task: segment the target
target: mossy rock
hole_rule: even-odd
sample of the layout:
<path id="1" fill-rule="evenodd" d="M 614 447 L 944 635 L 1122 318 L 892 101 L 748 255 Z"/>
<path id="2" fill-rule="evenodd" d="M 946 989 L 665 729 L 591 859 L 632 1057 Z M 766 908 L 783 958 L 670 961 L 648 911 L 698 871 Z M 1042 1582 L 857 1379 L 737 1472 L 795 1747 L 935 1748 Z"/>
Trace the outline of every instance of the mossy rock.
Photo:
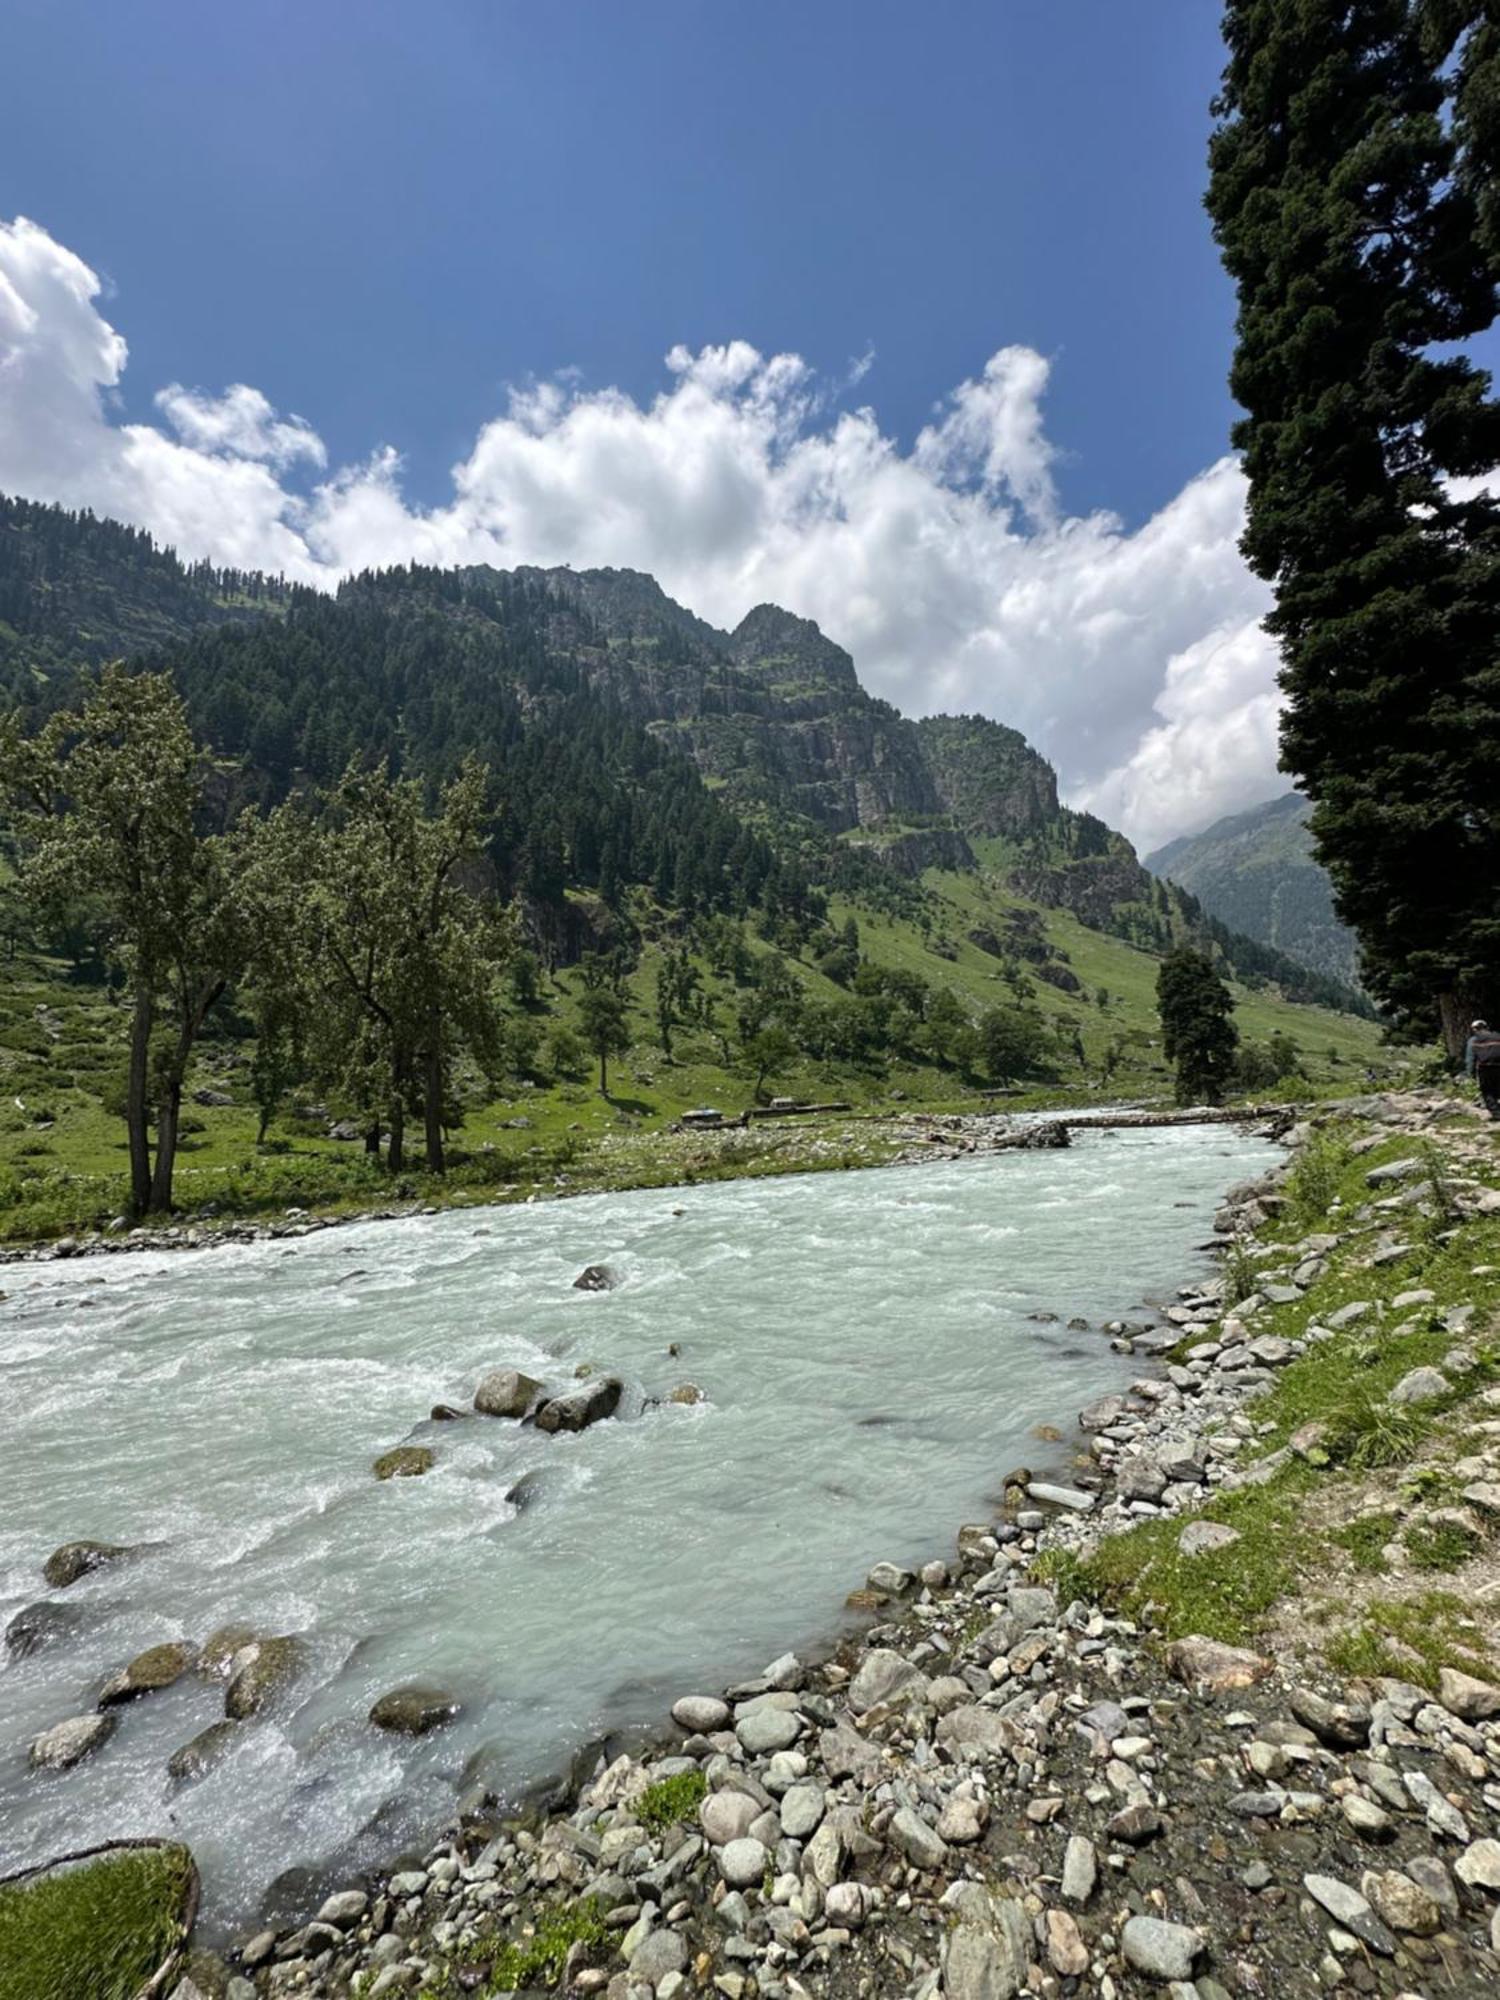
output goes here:
<path id="1" fill-rule="evenodd" d="M 221 1720 L 210 1725 L 172 1754 L 167 1765 L 169 1779 L 175 1784 L 195 1782 L 208 1774 L 228 1752 L 241 1733 L 238 1724 L 230 1720 Z"/>
<path id="2" fill-rule="evenodd" d="M 107 1682 L 98 1697 L 101 1708 L 132 1700 L 144 1694 L 161 1690 L 173 1685 L 189 1671 L 198 1656 L 192 1645 L 179 1641 L 170 1641 L 148 1648 L 133 1659 Z"/>
<path id="3" fill-rule="evenodd" d="M 94 1570 L 123 1559 L 133 1552 L 129 1546 L 86 1540 L 63 1545 L 55 1550 L 43 1567 L 43 1578 L 52 1588 L 67 1588 Z"/>
<path id="4" fill-rule="evenodd" d="M 435 1454 L 429 1447 L 404 1445 L 386 1452 L 374 1462 L 373 1471 L 378 1480 L 421 1476 L 431 1469 L 435 1461 Z"/>
<path id="5" fill-rule="evenodd" d="M 290 1684 L 301 1663 L 303 1650 L 298 1639 L 282 1636 L 256 1640 L 236 1657 L 225 1697 L 225 1716 L 232 1721 L 244 1720 L 262 1711 Z"/>
<path id="6" fill-rule="evenodd" d="M 369 1712 L 369 1721 L 385 1732 L 416 1737 L 445 1726 L 458 1716 L 461 1705 L 448 1691 L 425 1684 L 411 1684 L 390 1691 L 375 1702 Z"/>
<path id="7" fill-rule="evenodd" d="M 176 1842 L 122 1842 L 55 1860 L 0 1881 L 0 2000 L 57 2000 L 64 1995 L 95 2000 L 155 2000 L 169 1991 L 197 1911 L 200 1878 L 190 1850 Z"/>

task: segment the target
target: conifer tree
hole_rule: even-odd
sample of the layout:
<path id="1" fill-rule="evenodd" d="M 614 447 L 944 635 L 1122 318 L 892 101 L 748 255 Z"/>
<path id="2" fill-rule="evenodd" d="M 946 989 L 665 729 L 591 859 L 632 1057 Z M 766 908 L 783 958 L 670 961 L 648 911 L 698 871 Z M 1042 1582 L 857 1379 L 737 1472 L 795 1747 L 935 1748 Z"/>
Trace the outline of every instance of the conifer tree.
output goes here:
<path id="1" fill-rule="evenodd" d="M 1283 650 L 1283 762 L 1316 802 L 1311 825 L 1342 916 L 1360 935 L 1365 983 L 1399 1014 L 1440 1023 L 1453 1049 L 1471 1012 L 1500 1008 L 1500 502 L 1481 482 L 1500 460 L 1500 419 L 1487 374 L 1454 349 L 1495 319 L 1496 47 L 1489 6 L 1472 0 L 1235 0 L 1223 16 L 1228 59 L 1211 150 L 1210 216 L 1240 303 L 1231 388 L 1247 415 L 1233 430 L 1251 486 L 1244 553 L 1277 594 L 1268 625 Z"/>
<path id="2" fill-rule="evenodd" d="M 1221 1103 L 1235 1073 L 1238 1033 L 1233 1021 L 1233 997 L 1207 956 L 1188 947 L 1178 947 L 1165 957 L 1158 973 L 1157 998 L 1164 1053 L 1176 1071 L 1176 1096 L 1180 1104 Z"/>

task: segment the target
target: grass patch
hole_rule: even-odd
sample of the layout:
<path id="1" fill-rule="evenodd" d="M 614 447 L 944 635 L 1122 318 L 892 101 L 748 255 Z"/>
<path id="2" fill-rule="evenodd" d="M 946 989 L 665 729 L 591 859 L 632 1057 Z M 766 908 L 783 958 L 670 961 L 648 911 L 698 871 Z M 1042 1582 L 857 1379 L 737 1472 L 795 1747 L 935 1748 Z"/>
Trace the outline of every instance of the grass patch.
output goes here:
<path id="1" fill-rule="evenodd" d="M 1378 1600 L 1370 1605 L 1359 1623 L 1334 1634 L 1324 1648 L 1330 1665 L 1353 1677 L 1391 1676 L 1435 1691 L 1440 1669 L 1445 1666 L 1482 1678 L 1493 1678 L 1496 1668 L 1463 1600 L 1448 1592 L 1432 1591 L 1406 1601 Z"/>
<path id="2" fill-rule="evenodd" d="M 455 2000 L 459 1994 L 478 1994 L 480 2000 L 559 1983 L 567 1957 L 576 1944 L 596 1951 L 611 1941 L 599 1900 L 591 1897 L 575 1903 L 554 1905 L 540 1914 L 529 1934 L 502 1944 L 489 1958 L 489 1968 L 483 1984 L 477 1988 L 467 1983 L 460 1986 L 457 1967 L 423 1986 L 418 2000 Z M 464 1966 L 483 1963 L 491 1948 L 479 1941 L 464 1950 Z"/>
<path id="3" fill-rule="evenodd" d="M 1457 1521 L 1416 1522 L 1406 1530 L 1403 1540 L 1413 1566 L 1422 1571 L 1450 1572 L 1462 1566 L 1478 1549 L 1480 1538 Z"/>
<path id="4" fill-rule="evenodd" d="M 673 1824 L 688 1822 L 708 1792 L 707 1779 L 701 1770 L 692 1770 L 663 1779 L 648 1787 L 636 1803 L 635 1813 L 641 1824 L 658 1832 Z"/>
<path id="5" fill-rule="evenodd" d="M 190 1852 L 178 1844 L 119 1850 L 29 1881 L 0 1888 L 0 2000 L 58 2000 L 64 1995 L 95 2000 L 135 2000 L 135 1996 L 184 1938 L 183 1916 L 193 1874 Z"/>
<path id="6" fill-rule="evenodd" d="M 1399 1519 L 1394 1514 L 1382 1513 L 1360 1517 L 1334 1532 L 1331 1539 L 1348 1553 L 1354 1567 L 1363 1573 L 1378 1574 L 1387 1567 L 1384 1550 L 1399 1534 Z"/>

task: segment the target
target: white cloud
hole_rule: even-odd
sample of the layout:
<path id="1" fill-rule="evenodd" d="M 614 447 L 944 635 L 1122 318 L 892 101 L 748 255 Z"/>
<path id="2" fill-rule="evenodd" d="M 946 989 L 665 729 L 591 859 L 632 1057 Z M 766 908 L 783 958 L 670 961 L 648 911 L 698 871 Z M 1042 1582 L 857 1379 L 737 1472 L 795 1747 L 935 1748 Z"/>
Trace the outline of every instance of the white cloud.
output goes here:
<path id="1" fill-rule="evenodd" d="M 864 369 L 828 386 L 795 354 L 766 357 L 742 340 L 666 356 L 666 387 L 650 402 L 584 386 L 570 373 L 516 390 L 453 472 L 452 498 L 426 511 L 403 499 L 399 454 L 387 447 L 331 472 L 317 432 L 242 383 L 216 395 L 171 385 L 155 399 L 171 430 L 118 420 L 114 395 L 127 361 L 126 343 L 97 310 L 101 283 L 82 261 L 35 224 L 0 225 L 0 488 L 116 515 L 145 526 L 185 556 L 265 568 L 329 587 L 348 570 L 401 561 L 622 565 L 648 570 L 694 611 L 727 626 L 765 599 L 815 619 L 854 655 L 866 685 L 910 713 L 974 709 L 1021 727 L 1057 764 L 1064 791 L 1149 845 L 1276 792 L 1274 653 L 1257 626 L 1268 599 L 1237 553 L 1245 487 L 1232 458 L 1213 464 L 1135 531 L 1108 514 L 1061 514 L 1041 412 L 1050 364 L 1028 348 L 1006 347 L 943 400 L 909 452 L 882 430 L 873 408 L 837 409 Z"/>

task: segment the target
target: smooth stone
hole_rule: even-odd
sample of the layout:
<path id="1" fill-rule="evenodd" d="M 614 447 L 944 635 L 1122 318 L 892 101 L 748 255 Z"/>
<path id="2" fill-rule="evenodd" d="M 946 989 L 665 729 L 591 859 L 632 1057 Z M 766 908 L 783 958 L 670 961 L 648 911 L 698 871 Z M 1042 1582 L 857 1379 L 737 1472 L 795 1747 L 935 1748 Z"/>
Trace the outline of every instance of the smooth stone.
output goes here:
<path id="1" fill-rule="evenodd" d="M 61 1771 L 71 1769 L 100 1748 L 114 1732 L 118 1719 L 113 1713 L 104 1712 L 72 1717 L 41 1733 L 30 1746 L 29 1761 L 31 1768 Z"/>
<path id="2" fill-rule="evenodd" d="M 669 1929 L 655 1929 L 629 1957 L 630 1977 L 654 1988 L 671 1974 L 680 1973 L 686 1965 L 688 1956 L 686 1942 L 680 1934 Z"/>
<path id="3" fill-rule="evenodd" d="M 1449 1667 L 1442 1667 L 1439 1672 L 1438 1699 L 1442 1706 L 1465 1721 L 1474 1722 L 1489 1719 L 1500 1713 L 1500 1687 Z"/>
<path id="4" fill-rule="evenodd" d="M 1087 1970 L 1090 1960 L 1089 1951 L 1082 1938 L 1076 1919 L 1067 1911 L 1055 1908 L 1046 1912 L 1047 1945 L 1049 1964 L 1061 1978 L 1078 1978 Z"/>
<path id="5" fill-rule="evenodd" d="M 915 1692 L 914 1683 L 924 1680 L 919 1670 L 902 1655 L 889 1649 L 877 1648 L 867 1654 L 849 1687 L 848 1694 L 849 1707 L 857 1714 L 864 1713 L 907 1691 Z"/>
<path id="6" fill-rule="evenodd" d="M 1178 1542 L 1179 1552 L 1186 1557 L 1193 1557 L 1231 1547 L 1241 1539 L 1240 1532 L 1225 1524 L 1209 1521 L 1193 1521 L 1184 1526 Z"/>
<path id="7" fill-rule="evenodd" d="M 1266 1677 L 1272 1670 L 1272 1661 L 1247 1649 L 1230 1646 L 1200 1635 L 1190 1635 L 1171 1643 L 1167 1650 L 1168 1671 L 1179 1681 L 1208 1693 L 1217 1694 L 1243 1689 Z"/>
<path id="8" fill-rule="evenodd" d="M 1154 1918 L 1136 1915 L 1128 1918 L 1123 1927 L 1122 1946 L 1126 1962 L 1135 1969 L 1159 1981 L 1191 1981 L 1193 1968 L 1205 1948 L 1198 1932 L 1185 1926 Z"/>
<path id="9" fill-rule="evenodd" d="M 820 1785 L 812 1782 L 794 1784 L 782 1797 L 780 1805 L 780 1819 L 783 1832 L 789 1839 L 805 1840 L 813 1834 L 823 1819 L 826 1808 L 826 1797 Z"/>
<path id="10" fill-rule="evenodd" d="M 1393 1955 L 1396 1941 L 1375 1916 L 1368 1901 L 1359 1891 L 1335 1878 L 1319 1874 L 1308 1874 L 1303 1876 L 1303 1886 L 1308 1895 L 1344 1928 L 1385 1956 Z"/>
<path id="11" fill-rule="evenodd" d="M 912 1571 L 887 1561 L 878 1563 L 872 1568 L 866 1579 L 866 1587 L 887 1596 L 895 1597 L 904 1596 L 913 1589 L 916 1580 Z"/>
<path id="12" fill-rule="evenodd" d="M 712 1846 L 721 1847 L 747 1836 L 751 1827 L 762 1814 L 763 1809 L 758 1802 L 746 1793 L 726 1789 L 710 1793 L 699 1805 L 699 1819 L 705 1836 Z"/>
<path id="13" fill-rule="evenodd" d="M 1341 1800 L 1341 1810 L 1344 1818 L 1353 1831 L 1367 1839 L 1382 1840 L 1390 1837 L 1393 1831 L 1393 1824 L 1389 1815 L 1383 1808 L 1355 1794 L 1349 1794 Z"/>
<path id="14" fill-rule="evenodd" d="M 342 1929 L 350 1929 L 365 1913 L 369 1904 L 368 1894 L 361 1890 L 349 1890 L 336 1893 L 327 1898 L 318 1911 L 316 1921 Z"/>
<path id="15" fill-rule="evenodd" d="M 373 1703 L 367 1718 L 376 1727 L 386 1732 L 415 1737 L 423 1736 L 451 1722 L 461 1712 L 461 1704 L 445 1690 L 422 1684 L 409 1684 L 388 1692 Z"/>
<path id="16" fill-rule="evenodd" d="M 1474 1841 L 1454 1863 L 1454 1872 L 1462 1882 L 1471 1887 L 1500 1891 L 1500 1840 L 1486 1837 Z"/>
<path id="17" fill-rule="evenodd" d="M 1093 1842 L 1085 1836 L 1075 1835 L 1069 1837 L 1065 1851 L 1061 1879 L 1061 1891 L 1064 1899 L 1081 1907 L 1088 1902 L 1094 1891 L 1097 1878 L 1097 1857 Z"/>
<path id="18" fill-rule="evenodd" d="M 67 1588 L 91 1572 L 122 1559 L 134 1552 L 129 1546 L 85 1540 L 59 1546 L 47 1560 L 42 1569 L 43 1578 L 52 1588 Z"/>
<path id="19" fill-rule="evenodd" d="M 722 1877 L 731 1888 L 746 1888 L 761 1885 L 770 1861 L 769 1851 L 759 1840 L 749 1837 L 741 1837 L 726 1843 L 719 1851 L 719 1864 Z"/>
<path id="20" fill-rule="evenodd" d="M 1415 1405 L 1440 1399 L 1449 1393 L 1452 1384 L 1436 1367 L 1424 1366 L 1410 1371 L 1397 1382 L 1389 1392 L 1388 1401 L 1398 1405 Z"/>
<path id="21" fill-rule="evenodd" d="M 988 1821 L 988 1807 L 979 1799 L 959 1795 L 950 1797 L 943 1806 L 937 1825 L 937 1834 L 942 1841 L 956 1845 L 971 1845 L 981 1839 Z"/>
<path id="22" fill-rule="evenodd" d="M 1093 1511 L 1097 1503 L 1097 1495 L 1085 1490 L 1044 1482 L 1033 1482 L 1028 1489 L 1028 1495 L 1032 1500 L 1073 1512 L 1086 1513 Z"/>
<path id="23" fill-rule="evenodd" d="M 782 1709 L 759 1709 L 743 1716 L 735 1725 L 735 1735 L 742 1746 L 750 1755 L 762 1755 L 789 1748 L 800 1737 L 802 1726 L 797 1714 Z"/>
<path id="24" fill-rule="evenodd" d="M 518 1419 L 524 1417 L 542 1388 L 541 1382 L 515 1369 L 496 1369 L 483 1376 L 474 1391 L 473 1407 L 481 1414 L 498 1418 Z"/>
<path id="25" fill-rule="evenodd" d="M 724 1729 L 729 1721 L 731 1712 L 727 1703 L 715 1697 L 699 1696 L 685 1696 L 674 1703 L 671 1713 L 674 1721 L 683 1729 L 693 1734 L 708 1734 Z"/>

